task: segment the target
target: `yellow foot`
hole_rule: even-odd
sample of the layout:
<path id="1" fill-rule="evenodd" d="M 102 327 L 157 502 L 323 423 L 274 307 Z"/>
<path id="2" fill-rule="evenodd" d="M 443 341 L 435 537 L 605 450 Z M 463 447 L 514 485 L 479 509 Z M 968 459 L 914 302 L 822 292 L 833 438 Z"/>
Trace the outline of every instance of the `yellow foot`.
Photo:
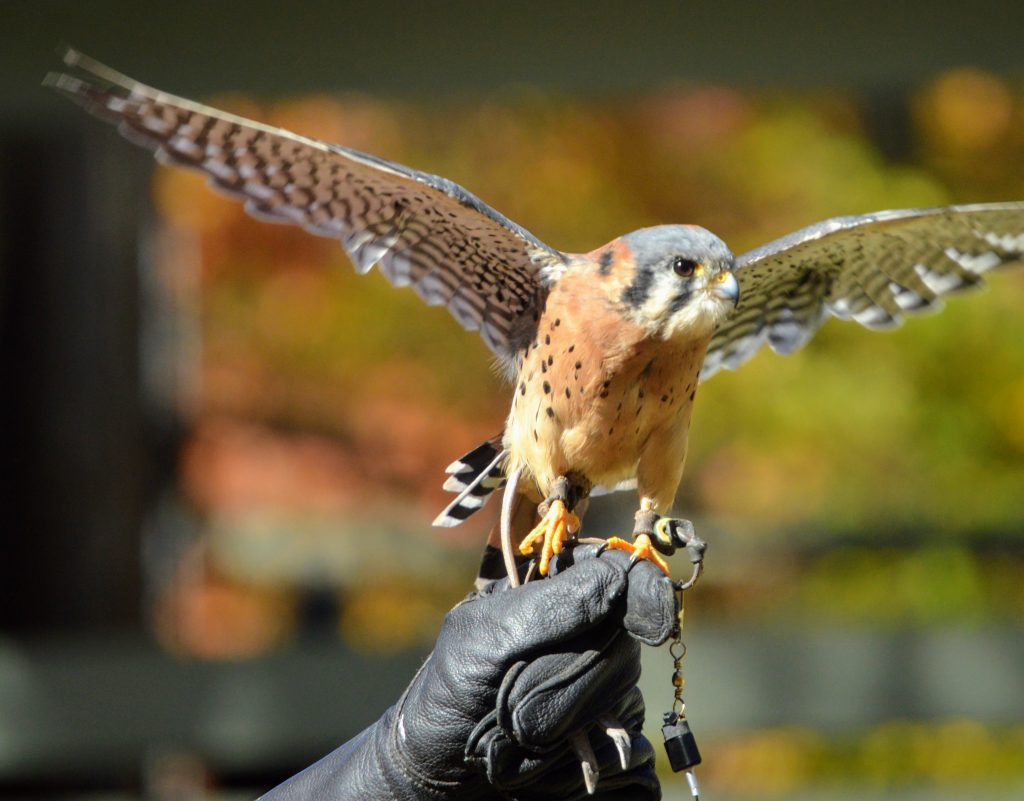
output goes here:
<path id="1" fill-rule="evenodd" d="M 654 548 L 650 538 L 647 534 L 640 534 L 631 542 L 619 537 L 612 537 L 607 540 L 607 547 L 611 549 L 623 550 L 632 553 L 633 560 L 648 559 L 663 571 L 666 575 L 670 575 L 669 565 Z"/>
<path id="2" fill-rule="evenodd" d="M 548 511 L 540 522 L 520 544 L 519 549 L 523 555 L 531 555 L 534 551 L 535 542 L 541 541 L 541 550 L 538 568 L 539 573 L 543 576 L 547 574 L 550 560 L 553 554 L 561 553 L 565 541 L 573 536 L 580 529 L 580 519 L 570 512 L 562 501 L 555 500 L 550 503 Z"/>

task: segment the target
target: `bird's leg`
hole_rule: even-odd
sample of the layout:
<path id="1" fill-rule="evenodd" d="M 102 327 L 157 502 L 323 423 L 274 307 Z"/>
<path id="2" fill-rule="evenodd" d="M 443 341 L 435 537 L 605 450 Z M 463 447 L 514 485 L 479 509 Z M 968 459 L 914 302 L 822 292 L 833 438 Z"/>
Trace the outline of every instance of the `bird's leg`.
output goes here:
<path id="1" fill-rule="evenodd" d="M 537 508 L 542 517 L 538 524 L 519 545 L 520 554 L 527 555 L 533 554 L 535 545 L 540 541 L 541 547 L 538 565 L 538 573 L 543 576 L 547 574 L 550 561 L 553 555 L 561 552 L 566 540 L 572 538 L 580 528 L 580 519 L 571 511 L 589 490 L 589 482 L 585 488 L 572 481 L 566 476 L 559 476 L 553 483 L 548 498 Z"/>
<path id="2" fill-rule="evenodd" d="M 632 543 L 620 537 L 613 537 L 607 540 L 607 548 L 629 551 L 632 555 L 632 561 L 647 559 L 660 568 L 667 575 L 671 574 L 667 563 L 658 552 L 652 538 L 658 539 L 657 527 L 660 517 L 654 510 L 654 501 L 650 498 L 644 496 L 641 500 L 641 506 L 635 516 L 635 522 Z"/>

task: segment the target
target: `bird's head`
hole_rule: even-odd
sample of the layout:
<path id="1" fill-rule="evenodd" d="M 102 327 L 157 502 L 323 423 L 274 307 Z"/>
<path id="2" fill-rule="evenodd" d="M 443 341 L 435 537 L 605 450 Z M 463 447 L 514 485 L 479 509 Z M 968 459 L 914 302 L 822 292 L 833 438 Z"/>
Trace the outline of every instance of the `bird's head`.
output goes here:
<path id="1" fill-rule="evenodd" d="M 666 338 L 688 335 L 706 335 L 735 307 L 739 299 L 739 285 L 732 271 L 734 257 L 723 241 L 705 229 L 696 226 L 666 225 L 637 230 L 621 238 L 631 257 L 631 274 L 624 277 L 626 282 L 619 294 L 619 302 L 630 319 L 651 329 Z"/>

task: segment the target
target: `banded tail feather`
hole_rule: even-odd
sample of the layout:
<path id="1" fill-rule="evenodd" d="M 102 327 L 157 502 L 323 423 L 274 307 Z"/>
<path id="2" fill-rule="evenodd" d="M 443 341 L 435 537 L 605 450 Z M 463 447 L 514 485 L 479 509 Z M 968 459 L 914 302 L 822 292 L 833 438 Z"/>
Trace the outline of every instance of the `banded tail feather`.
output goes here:
<path id="1" fill-rule="evenodd" d="M 501 446 L 501 436 L 499 435 L 483 443 L 460 458 L 446 468 L 447 478 L 443 488 L 458 495 L 435 519 L 432 525 L 442 527 L 453 527 L 458 525 L 484 506 L 494 491 L 503 487 L 506 482 L 502 463 L 507 454 Z"/>

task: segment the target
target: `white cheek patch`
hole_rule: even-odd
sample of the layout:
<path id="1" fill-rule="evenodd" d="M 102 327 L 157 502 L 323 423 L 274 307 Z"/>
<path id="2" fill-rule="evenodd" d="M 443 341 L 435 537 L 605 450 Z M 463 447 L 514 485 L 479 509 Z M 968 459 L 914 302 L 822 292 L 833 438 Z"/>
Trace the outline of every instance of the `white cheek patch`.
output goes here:
<path id="1" fill-rule="evenodd" d="M 667 322 L 665 329 L 665 337 L 673 337 L 685 334 L 706 334 L 714 327 L 727 311 L 727 307 L 724 302 L 708 293 L 705 288 L 699 288 L 689 303 L 673 315 Z"/>
<path id="2" fill-rule="evenodd" d="M 685 305 L 672 312 L 672 306 L 685 288 L 684 283 L 673 274 L 659 274 L 654 280 L 642 305 L 629 314 L 630 318 L 649 329 L 653 333 L 669 338 L 685 334 L 706 335 L 725 315 L 732 306 L 712 295 L 706 282 L 696 281 L 690 288 L 691 294 Z"/>

